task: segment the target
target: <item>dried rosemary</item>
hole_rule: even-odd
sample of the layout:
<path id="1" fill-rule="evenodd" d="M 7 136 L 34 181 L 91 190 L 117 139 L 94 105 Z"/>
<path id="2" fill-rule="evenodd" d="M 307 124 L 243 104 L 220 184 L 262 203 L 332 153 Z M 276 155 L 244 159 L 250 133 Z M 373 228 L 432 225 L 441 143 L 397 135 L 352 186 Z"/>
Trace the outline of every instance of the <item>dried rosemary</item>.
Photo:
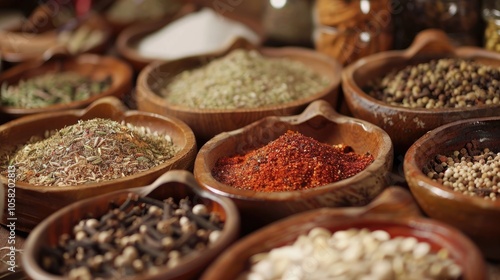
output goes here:
<path id="1" fill-rule="evenodd" d="M 58 73 L 49 73 L 25 80 L 20 80 L 18 84 L 9 86 L 6 82 L 2 83 L 0 91 L 0 105 L 21 108 L 38 108 L 58 104 L 63 104 L 81 100 L 85 100 L 106 90 L 111 86 L 111 76 L 101 80 L 94 80 L 89 77 L 84 76 L 74 72 L 62 72 Z"/>
<path id="2" fill-rule="evenodd" d="M 175 155 L 177 148 L 172 141 L 170 136 L 152 132 L 147 127 L 138 127 L 106 119 L 95 118 L 75 124 L 56 131 L 47 131 L 44 140 L 39 137 L 34 137 L 11 154 L 3 156 L 0 163 L 3 174 L 9 165 L 15 164 L 17 169 L 16 180 L 26 182 L 34 185 L 51 186 L 60 186 L 79 185 L 116 179 L 148 170 L 164 162 Z"/>
<path id="3" fill-rule="evenodd" d="M 301 62 L 283 58 L 266 58 L 254 50 L 237 49 L 224 57 L 212 61 L 206 65 L 192 70 L 187 70 L 175 76 L 168 83 L 161 93 L 166 100 L 174 104 L 185 106 L 192 108 L 219 109 L 252 108 L 286 103 L 304 98 L 317 93 L 325 88 L 329 82 L 327 78 L 309 68 Z"/>

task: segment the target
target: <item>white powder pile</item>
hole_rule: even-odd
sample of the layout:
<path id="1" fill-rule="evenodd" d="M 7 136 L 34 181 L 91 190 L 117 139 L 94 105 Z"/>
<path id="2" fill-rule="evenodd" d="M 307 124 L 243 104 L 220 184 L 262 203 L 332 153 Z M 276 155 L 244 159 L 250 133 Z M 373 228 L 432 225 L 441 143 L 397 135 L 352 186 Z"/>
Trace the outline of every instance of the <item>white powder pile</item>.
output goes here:
<path id="1" fill-rule="evenodd" d="M 175 59 L 183 57 L 202 54 L 215 51 L 228 46 L 235 38 L 240 37 L 245 38 L 250 42 L 254 44 L 258 43 L 259 39 L 256 33 L 243 24 L 229 19 L 219 15 L 211 9 L 205 8 L 200 11 L 183 17 L 178 20 L 171 23 L 141 40 L 138 46 L 138 50 L 141 55 L 148 58 L 167 59 Z"/>

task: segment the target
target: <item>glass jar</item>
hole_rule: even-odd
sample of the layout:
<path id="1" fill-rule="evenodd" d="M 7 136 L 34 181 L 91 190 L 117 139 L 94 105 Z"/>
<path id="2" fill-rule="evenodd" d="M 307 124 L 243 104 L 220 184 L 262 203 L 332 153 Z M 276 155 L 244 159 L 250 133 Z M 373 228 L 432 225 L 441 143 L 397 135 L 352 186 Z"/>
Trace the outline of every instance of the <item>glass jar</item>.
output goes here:
<path id="1" fill-rule="evenodd" d="M 391 0 L 354 0 L 350 1 L 340 0 L 316 0 L 313 11 L 314 31 L 314 43 L 317 50 L 334 58 L 344 65 L 351 63 L 358 59 L 368 55 L 382 51 L 389 50 L 392 46 L 393 37 Z"/>
<path id="2" fill-rule="evenodd" d="M 472 45 L 476 46 L 480 45 L 482 35 L 481 28 L 480 14 L 481 10 L 481 1 L 461 0 L 402 0 L 402 6 L 399 13 L 395 13 L 395 26 L 397 26 L 395 47 L 399 49 L 408 47 L 411 43 L 417 33 L 425 29 L 432 28 L 442 29 L 450 38 L 453 44 L 458 46 L 465 45 Z"/>
<path id="3" fill-rule="evenodd" d="M 484 35 L 484 47 L 489 50 L 500 52 L 500 1 L 496 0 L 483 0 L 483 10 L 482 14 L 484 21 L 485 19 L 486 25 Z"/>

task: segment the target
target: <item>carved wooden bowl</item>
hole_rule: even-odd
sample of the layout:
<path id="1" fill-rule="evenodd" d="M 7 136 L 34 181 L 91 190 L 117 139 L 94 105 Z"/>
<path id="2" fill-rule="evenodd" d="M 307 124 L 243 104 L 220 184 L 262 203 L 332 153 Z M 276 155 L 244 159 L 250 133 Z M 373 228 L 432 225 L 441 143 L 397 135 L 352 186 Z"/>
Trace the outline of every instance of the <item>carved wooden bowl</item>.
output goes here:
<path id="1" fill-rule="evenodd" d="M 292 214 L 321 207 L 356 206 L 366 205 L 387 186 L 387 174 L 392 169 L 393 155 L 392 144 L 389 137 L 382 129 L 364 121 L 340 115 L 334 111 L 326 101 L 318 100 L 309 105 L 300 115 L 265 118 L 240 129 L 219 134 L 202 146 L 195 160 L 194 175 L 203 187 L 215 193 L 232 198 L 236 203 L 245 222 L 242 226 L 253 229 Z M 352 177 L 323 186 L 305 190 L 278 192 L 259 192 L 235 188 L 217 181 L 212 174 L 212 170 L 220 157 L 238 154 L 261 147 L 284 134 L 288 130 L 297 131 L 322 143 L 335 144 L 344 144 L 352 147 L 357 154 L 371 153 L 375 160 L 365 169 Z"/>
<path id="2" fill-rule="evenodd" d="M 43 59 L 46 52 L 52 49 L 61 47 L 61 45 L 58 41 L 57 37 L 58 35 L 57 30 L 49 30 L 42 33 L 26 33 L 20 28 L 18 29 L 0 32 L 0 38 L 2 38 L 0 45 L 0 49 L 2 53 L 2 60 L 11 63 L 18 63 Z M 100 15 L 92 14 L 82 22 L 92 30 L 99 30 L 102 34 L 102 40 L 90 49 L 79 52 L 80 53 L 88 53 L 101 54 L 105 53 L 109 46 L 112 34 L 110 26 L 106 22 Z"/>
<path id="3" fill-rule="evenodd" d="M 371 230 L 383 229 L 393 236 L 414 236 L 417 240 L 427 242 L 431 244 L 432 251 L 437 251 L 442 248 L 447 249 L 450 257 L 462 268 L 462 279 L 474 280 L 479 279 L 487 279 L 485 262 L 480 252 L 469 239 L 458 230 L 443 223 L 420 217 L 418 208 L 410 193 L 398 187 L 391 187 L 386 190 L 370 204 L 364 207 L 330 209 L 326 208 L 317 209 L 295 215 L 271 224 L 241 239 L 224 252 L 207 270 L 200 279 L 206 280 L 211 279 L 238 279 L 239 275 L 248 270 L 250 266 L 250 257 L 256 254 L 270 251 L 275 248 L 291 244 L 296 240 L 299 235 L 306 234 L 315 227 L 323 227 L 331 231 L 343 230 L 351 228 L 367 228 Z"/>
<path id="4" fill-rule="evenodd" d="M 271 58 L 285 58 L 301 62 L 327 78 L 330 82 L 322 91 L 302 99 L 282 104 L 257 108 L 225 109 L 197 109 L 171 104 L 162 97 L 159 92 L 173 75 L 180 73 L 185 70 L 200 66 L 217 57 L 221 57 L 233 50 L 238 48 L 255 49 L 255 47 L 242 40 L 235 43 L 230 49 L 216 55 L 199 56 L 187 58 L 169 62 L 159 62 L 148 65 L 139 75 L 137 83 L 137 103 L 139 110 L 174 116 L 186 122 L 193 130 L 198 140 L 204 142 L 220 133 L 237 129 L 268 116 L 281 116 L 297 114 L 301 112 L 314 100 L 323 99 L 329 102 L 334 108 L 337 104 L 338 90 L 342 68 L 339 63 L 326 56 L 307 49 L 290 47 L 286 48 L 256 48 L 263 56 Z"/>
<path id="5" fill-rule="evenodd" d="M 102 182 L 76 186 L 59 187 L 55 186 L 40 186 L 29 184 L 24 182 L 16 181 L 16 193 L 15 214 L 17 218 L 16 229 L 22 231 L 29 231 L 45 218 L 62 207 L 79 200 L 120 189 L 141 186 L 151 183 L 162 174 L 171 169 L 191 169 L 196 155 L 196 142 L 192 130 L 184 123 L 178 119 L 142 112 L 127 110 L 118 99 L 111 97 L 105 97 L 93 103 L 86 109 L 64 111 L 40 114 L 25 117 L 12 121 L 0 126 L 0 153 L 5 153 L 24 143 L 31 137 L 37 135 L 43 136 L 45 131 L 49 130 L 60 129 L 66 126 L 75 124 L 79 120 L 84 120 L 96 118 L 108 118 L 119 122 L 123 121 L 135 125 L 148 127 L 153 131 L 163 132 L 171 136 L 174 143 L 179 147 L 179 151 L 175 156 L 161 164 L 149 170 L 129 176 Z M 0 179 L 6 189 L 8 182 L 8 178 L 0 175 Z M 8 211 L 4 209 L 3 224 L 7 223 Z"/>
<path id="6" fill-rule="evenodd" d="M 455 57 L 471 59 L 485 65 L 500 66 L 500 54 L 475 47 L 453 47 L 447 36 L 442 31 L 432 30 L 427 30 L 418 34 L 413 43 L 408 49 L 400 51 L 391 51 L 375 54 L 360 60 L 347 67 L 343 73 L 342 80 L 342 86 L 347 106 L 355 117 L 374 123 L 384 129 L 390 136 L 393 142 L 396 153 L 404 154 L 407 149 L 420 137 L 430 130 L 444 124 L 459 120 L 479 117 L 496 116 L 500 115 L 500 105 L 483 106 L 479 107 L 430 109 L 407 108 L 400 106 L 390 105 L 367 94 L 363 89 L 369 82 L 385 75 L 395 69 L 401 69 L 408 65 L 421 63 L 436 59 L 447 57 Z"/>
<path id="7" fill-rule="evenodd" d="M 108 211 L 110 201 L 120 204 L 124 202 L 130 193 L 136 193 L 161 200 L 171 197 L 177 200 L 188 197 L 193 201 L 206 205 L 209 211 L 217 213 L 225 223 L 218 240 L 205 250 L 196 255 L 186 257 L 180 264 L 173 268 L 161 267 L 157 273 L 137 275 L 126 279 L 197 279 L 205 267 L 238 237 L 239 226 L 240 222 L 237 210 L 233 202 L 229 199 L 221 197 L 200 189 L 190 172 L 181 170 L 173 170 L 167 172 L 150 185 L 133 189 L 128 189 L 130 185 L 125 183 L 122 187 L 127 189 L 121 190 L 76 202 L 58 211 L 43 221 L 31 232 L 26 241 L 23 257 L 23 266 L 28 275 L 33 279 L 48 280 L 67 279 L 61 276 L 52 274 L 44 270 L 40 264 L 42 249 L 46 246 L 56 246 L 59 237 L 65 233 L 71 233 L 74 225 L 80 220 L 91 214 L 95 217 L 100 217 Z"/>
<path id="8" fill-rule="evenodd" d="M 500 145 L 500 117 L 491 117 L 458 121 L 437 128 L 427 133 L 415 142 L 408 151 L 404 160 L 404 169 L 405 177 L 412 192 L 423 211 L 432 218 L 449 224 L 461 230 L 472 238 L 486 256 L 500 261 L 500 241 L 498 237 L 500 233 L 500 224 L 495 222 L 500 218 L 500 201 L 485 200 L 481 197 L 471 197 L 455 191 L 429 178 L 423 173 L 422 168 L 438 154 L 447 155 L 454 151 L 464 148 L 465 144 L 473 140 L 480 140 L 479 148 L 490 148 L 493 152 L 498 153 Z"/>
<path id="9" fill-rule="evenodd" d="M 0 84 L 5 82 L 9 85 L 15 85 L 21 80 L 25 80 L 49 73 L 70 72 L 74 72 L 86 77 L 89 77 L 96 80 L 102 80 L 110 76 L 112 80 L 108 89 L 87 99 L 63 104 L 58 104 L 37 108 L 20 108 L 4 106 L 0 106 L 0 117 L 7 120 L 39 113 L 59 111 L 69 109 L 83 108 L 102 97 L 111 96 L 121 98 L 132 89 L 132 69 L 127 64 L 120 60 L 109 56 L 102 56 L 91 54 L 84 54 L 72 57 L 56 54 L 46 61 L 28 61 L 15 66 L 7 70 L 0 75 Z"/>
<path id="10" fill-rule="evenodd" d="M 197 5 L 191 4 L 185 4 L 180 11 L 173 16 L 164 19 L 134 24 L 124 29 L 119 35 L 116 41 L 116 48 L 119 54 L 132 65 L 137 72 L 139 72 L 149 64 L 158 60 L 165 61 L 165 59 L 156 59 L 142 55 L 141 55 L 137 49 L 139 42 L 147 36 L 159 30 L 168 24 L 198 10 Z M 260 23 L 255 20 L 239 15 L 231 13 L 225 13 L 220 15 L 242 23 L 243 23 L 256 33 L 259 36 L 260 40 L 256 45 L 261 45 L 264 39 L 264 31 Z M 234 42 L 231 42 L 229 45 L 225 46 L 221 49 L 214 52 L 211 51 L 206 53 L 206 55 L 213 55 L 229 49 Z M 245 40 L 241 38 L 236 38 L 234 41 Z"/>

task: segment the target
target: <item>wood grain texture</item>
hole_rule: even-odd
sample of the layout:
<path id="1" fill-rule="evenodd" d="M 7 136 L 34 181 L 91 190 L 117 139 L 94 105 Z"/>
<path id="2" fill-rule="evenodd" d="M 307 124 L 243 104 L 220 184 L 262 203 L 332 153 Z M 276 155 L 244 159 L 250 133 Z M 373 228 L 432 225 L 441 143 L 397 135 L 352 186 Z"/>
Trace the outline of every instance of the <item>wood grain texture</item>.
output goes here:
<path id="1" fill-rule="evenodd" d="M 58 104 L 37 108 L 20 108 L 0 106 L 0 118 L 8 119 L 12 119 L 33 114 L 65 110 L 70 109 L 84 108 L 100 98 L 108 96 L 114 96 L 121 99 L 132 87 L 132 70 L 129 65 L 116 58 L 108 56 L 102 56 L 91 54 L 84 54 L 72 57 L 68 56 L 62 56 L 55 54 L 52 58 L 45 61 L 34 61 L 22 63 L 11 68 L 4 72 L 0 76 L 0 84 L 7 83 L 11 85 L 17 84 L 21 80 L 29 79 L 49 73 L 69 72 L 74 72 L 86 77 L 96 80 L 102 80 L 110 76 L 112 80 L 109 89 L 87 99 L 64 104 Z"/>
<path id="2" fill-rule="evenodd" d="M 368 121 L 381 127 L 389 134 L 393 142 L 396 153 L 404 154 L 409 147 L 420 137 L 430 130 L 447 123 L 464 119 L 492 116 L 498 116 L 500 112 L 500 105 L 496 105 L 480 107 L 432 109 L 419 109 L 390 105 L 367 94 L 363 89 L 369 82 L 381 77 L 393 70 L 400 69 L 408 65 L 426 62 L 432 59 L 437 59 L 447 57 L 456 57 L 474 60 L 485 65 L 500 66 L 500 54 L 474 47 L 462 47 L 456 48 L 452 46 L 449 40 L 442 31 L 434 30 L 425 30 L 417 35 L 412 45 L 408 49 L 400 51 L 391 51 L 374 54 L 352 64 L 345 69 L 342 76 L 342 87 L 345 99 L 349 109 L 355 117 Z"/>
<path id="3" fill-rule="evenodd" d="M 299 114 L 312 102 L 319 99 L 327 100 L 334 108 L 337 103 L 342 68 L 339 63 L 325 55 L 303 48 L 290 47 L 280 48 L 257 48 L 243 40 L 235 42 L 231 48 L 215 55 L 196 56 L 169 62 L 159 62 L 148 65 L 139 75 L 136 88 L 137 94 L 137 103 L 139 110 L 177 117 L 187 123 L 193 130 L 198 140 L 203 143 L 220 133 L 235 130 L 268 116 L 282 116 Z M 302 99 L 282 104 L 257 108 L 223 109 L 196 109 L 171 104 L 159 94 L 168 79 L 183 71 L 203 65 L 215 58 L 221 57 L 237 48 L 256 49 L 265 57 L 272 58 L 285 58 L 301 62 L 311 69 L 327 78 L 330 82 L 322 91 Z"/>
<path id="4" fill-rule="evenodd" d="M 18 218 L 17 230 L 29 231 L 45 218 L 62 207 L 79 200 L 120 189 L 135 187 L 150 184 L 162 174 L 171 169 L 192 169 L 197 149 L 194 135 L 191 129 L 184 123 L 177 119 L 143 112 L 126 110 L 125 106 L 117 99 L 113 97 L 106 97 L 98 100 L 85 109 L 63 111 L 29 116 L 12 121 L 0 126 L 0 153 L 8 152 L 18 145 L 25 143 L 31 136 L 38 135 L 43 136 L 46 130 L 60 129 L 66 126 L 75 124 L 80 120 L 85 120 L 98 117 L 114 120 L 119 122 L 123 121 L 138 126 L 144 126 L 156 131 L 170 135 L 173 141 L 179 148 L 179 152 L 173 157 L 162 164 L 151 169 L 131 176 L 120 178 L 115 180 L 78 186 L 55 187 L 37 186 L 21 182 L 16 182 L 16 214 Z M 5 188 L 7 187 L 7 180 L 6 176 L 0 176 Z M 4 212 L 2 223 L 6 223 L 7 208 Z"/>
<path id="5" fill-rule="evenodd" d="M 392 144 L 388 135 L 381 129 L 367 122 L 340 115 L 333 110 L 329 103 L 323 100 L 318 100 L 310 104 L 300 115 L 264 118 L 240 129 L 219 134 L 202 146 L 195 160 L 194 175 L 203 187 L 215 193 L 232 198 L 236 203 L 244 220 L 249 222 L 243 225 L 249 229 L 259 227 L 295 213 L 322 207 L 357 206 L 366 205 L 387 186 L 387 175 L 392 167 L 393 157 Z M 374 156 L 375 161 L 364 170 L 352 177 L 328 185 L 301 191 L 264 193 L 234 188 L 219 182 L 212 176 L 211 172 L 216 162 L 220 157 L 243 153 L 263 146 L 284 134 L 288 130 L 295 130 L 320 142 L 330 144 L 345 144 L 351 146 L 355 152 L 360 154 L 369 153 Z"/>
<path id="6" fill-rule="evenodd" d="M 420 206 L 428 216 L 454 226 L 470 236 L 482 250 L 486 256 L 496 260 L 500 260 L 500 224 L 496 222 L 500 217 L 500 201 L 487 201 L 480 197 L 472 197 L 464 195 L 440 184 L 427 177 L 422 171 L 423 167 L 438 154 L 447 154 L 462 148 L 472 140 L 480 140 L 479 149 L 489 148 L 496 152 L 500 144 L 500 117 L 473 119 L 456 122 L 434 129 L 416 141 L 410 148 L 404 158 L 404 174 L 412 193 Z"/>

